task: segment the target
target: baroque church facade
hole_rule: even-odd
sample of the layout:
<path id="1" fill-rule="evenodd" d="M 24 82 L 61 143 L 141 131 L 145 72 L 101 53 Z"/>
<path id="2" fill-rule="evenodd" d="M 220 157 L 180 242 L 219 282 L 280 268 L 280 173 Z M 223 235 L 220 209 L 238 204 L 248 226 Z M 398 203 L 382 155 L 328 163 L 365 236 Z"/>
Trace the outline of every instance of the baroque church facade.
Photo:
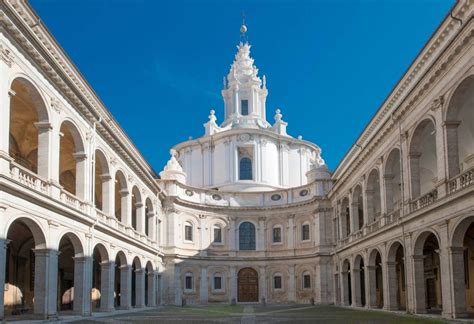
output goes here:
<path id="1" fill-rule="evenodd" d="M 41 318 L 55 318 L 68 311 L 88 317 L 92 312 L 166 305 L 257 302 L 274 304 L 315 303 L 405 311 L 409 313 L 437 313 L 446 318 L 474 316 L 474 3 L 469 0 L 458 1 L 436 30 L 332 174 L 328 169 L 316 144 L 289 135 L 280 110 L 267 119 L 266 98 L 268 93 L 265 77 L 259 76 L 247 42 L 239 44 L 231 68 L 223 83 L 224 119 L 220 124 L 211 110 L 202 137 L 179 143 L 171 149 L 171 157 L 158 177 L 26 1 L 22 0 L 0 0 L 0 238 L 0 281 L 5 282 L 4 293 L 0 295 L 0 318 L 34 314 Z"/>

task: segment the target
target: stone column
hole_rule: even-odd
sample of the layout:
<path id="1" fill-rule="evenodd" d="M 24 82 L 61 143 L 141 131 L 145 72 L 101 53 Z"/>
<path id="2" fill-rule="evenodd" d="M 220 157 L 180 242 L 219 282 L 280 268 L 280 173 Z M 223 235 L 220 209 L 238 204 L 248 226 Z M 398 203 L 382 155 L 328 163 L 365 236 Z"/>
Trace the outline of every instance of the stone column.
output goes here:
<path id="1" fill-rule="evenodd" d="M 132 206 L 131 201 L 132 203 L 130 192 L 126 189 L 122 189 L 121 191 L 120 189 L 121 201 L 121 222 L 126 225 L 126 226 L 131 227 L 131 222 Z"/>
<path id="2" fill-rule="evenodd" d="M 413 199 L 419 197 L 421 193 L 420 182 L 420 178 L 419 161 L 422 153 L 412 152 L 409 155 L 410 178 L 411 180 L 410 185 L 411 183 L 411 188 L 410 192 L 411 192 L 410 198 Z"/>
<path id="3" fill-rule="evenodd" d="M 466 295 L 464 265 L 464 247 L 449 247 L 450 265 L 450 270 L 452 283 L 453 295 L 453 305 L 452 309 L 454 318 L 461 318 L 467 316 L 466 303 Z"/>
<path id="4" fill-rule="evenodd" d="M 288 270 L 289 274 L 288 279 L 288 302 L 292 303 L 296 302 L 296 291 L 295 272 L 295 266 L 294 264 L 290 264 L 289 266 L 288 264 Z"/>
<path id="5" fill-rule="evenodd" d="M 9 144 L 10 116 L 10 100 L 11 96 L 15 95 L 14 91 L 10 90 L 10 80 L 9 75 L 13 60 L 11 54 L 8 49 L 2 48 L 2 54 L 0 57 L 0 75 L 3 75 L 0 79 L 0 172 L 7 175 L 10 170 Z M 2 55 L 6 53 L 10 53 L 10 54 Z"/>
<path id="6" fill-rule="evenodd" d="M 376 308 L 377 306 L 376 293 L 376 266 L 365 266 L 367 276 L 366 287 L 366 302 L 367 308 Z"/>
<path id="7" fill-rule="evenodd" d="M 374 194 L 374 190 L 370 190 L 368 188 L 365 192 L 366 199 L 367 213 L 367 217 L 368 223 L 366 224 L 370 224 L 375 221 L 376 217 L 375 213 L 374 212 L 374 198 L 375 200 Z"/>
<path id="8" fill-rule="evenodd" d="M 7 258 L 6 252 L 9 241 L 5 239 L 0 239 L 0 264 L 2 265 L 6 265 L 6 256 Z M 4 295 L 2 292 L 0 295 L 0 320 L 3 320 L 4 316 Z M 5 278 L 6 272 L 5 274 L 6 267 L 1 265 L 0 270 L 0 283 L 5 283 Z M 2 207 L 0 211 L 0 216 L 4 217 L 3 211 L 6 210 Z"/>
<path id="9" fill-rule="evenodd" d="M 361 273 L 360 269 L 357 269 L 353 268 L 352 270 L 351 281 L 352 305 L 350 306 L 357 307 L 362 307 L 361 290 L 360 273 Z"/>
<path id="10" fill-rule="evenodd" d="M 51 145 L 50 145 L 52 134 L 52 124 L 48 122 L 38 122 L 34 124 L 38 131 L 38 148 L 37 152 L 38 156 L 38 175 L 45 179 L 51 179 L 53 174 L 53 170 L 50 163 L 52 154 L 51 153 Z"/>
<path id="11" fill-rule="evenodd" d="M 145 210 L 144 204 L 142 202 L 138 202 L 135 204 L 136 210 L 136 218 L 137 231 L 141 234 L 145 234 L 145 223 L 146 219 Z"/>
<path id="12" fill-rule="evenodd" d="M 434 115 L 435 113 L 435 124 L 434 126 L 436 131 L 435 135 L 436 145 L 436 150 L 437 172 L 438 184 L 445 182 L 448 176 L 447 171 L 448 166 L 446 164 L 447 159 L 446 158 L 447 154 L 445 146 L 445 136 L 443 130 L 443 113 L 442 109 L 436 109 Z M 441 198 L 446 195 L 446 190 L 447 186 L 445 185 L 437 185 L 438 191 L 438 197 Z"/>
<path id="13" fill-rule="evenodd" d="M 229 250 L 231 251 L 235 251 L 236 249 L 236 227 L 235 220 L 236 220 L 234 216 L 232 216 L 230 217 L 229 236 Z"/>
<path id="14" fill-rule="evenodd" d="M 181 305 L 182 299 L 181 301 L 182 296 L 182 292 L 181 281 L 182 283 L 181 276 L 181 269 L 179 265 L 175 265 L 175 274 L 174 278 L 175 282 L 175 305 Z"/>
<path id="15" fill-rule="evenodd" d="M 90 270 L 92 269 L 92 261 L 90 257 L 74 257 L 74 299 L 73 306 L 74 312 L 83 316 L 91 316 L 91 299 L 92 279 L 92 275 Z"/>
<path id="16" fill-rule="evenodd" d="M 342 299 L 341 302 L 343 306 L 350 306 L 349 301 L 349 288 L 348 290 L 349 280 L 348 281 L 349 272 L 344 270 L 342 271 L 341 272 L 341 295 Z"/>
<path id="17" fill-rule="evenodd" d="M 448 177 L 451 178 L 460 173 L 459 149 L 458 146 L 458 126 L 460 125 L 460 121 L 447 121 L 443 123 L 444 129 L 446 133 L 446 139 L 447 145 L 446 150 L 448 165 Z"/>
<path id="18" fill-rule="evenodd" d="M 155 307 L 157 303 L 156 302 L 156 296 L 157 288 L 156 281 L 157 273 L 156 275 L 153 271 L 146 274 L 148 277 L 147 297 L 148 303 L 146 306 L 151 307 Z"/>
<path id="19" fill-rule="evenodd" d="M 87 165 L 88 167 L 87 159 L 87 155 L 82 152 L 74 153 L 74 157 L 76 161 L 76 196 L 81 200 L 86 201 L 88 198 L 88 192 L 90 191 L 90 187 L 87 175 Z"/>
<path id="20" fill-rule="evenodd" d="M 267 285 L 266 272 L 266 268 L 265 266 L 261 266 L 260 268 L 259 275 L 259 301 L 261 301 L 264 297 L 266 301 L 267 299 Z"/>
<path id="21" fill-rule="evenodd" d="M 135 289 L 136 303 L 135 307 L 140 308 L 145 307 L 145 273 L 144 269 L 136 269 L 135 272 Z"/>
<path id="22" fill-rule="evenodd" d="M 230 273 L 229 277 L 230 289 L 230 301 L 231 303 L 233 298 L 236 302 L 237 300 L 237 282 L 238 278 L 237 277 L 236 266 L 230 266 Z"/>
<path id="23" fill-rule="evenodd" d="M 100 310 L 108 312 L 114 310 L 114 288 L 115 266 L 115 262 L 106 261 L 102 261 L 100 265 L 101 267 L 101 289 L 100 306 Z"/>
<path id="24" fill-rule="evenodd" d="M 47 249 L 34 249 L 35 257 L 35 273 L 34 288 L 35 294 L 34 313 L 44 315 L 45 319 L 57 318 L 57 283 L 58 279 L 57 275 L 58 269 L 58 251 Z"/>
<path id="25" fill-rule="evenodd" d="M 207 304 L 208 302 L 208 271 L 207 266 L 201 266 L 201 273 L 200 291 L 200 303 L 203 304 Z"/>
<path id="26" fill-rule="evenodd" d="M 132 284 L 131 286 L 132 281 L 131 272 L 132 267 L 129 265 L 123 265 L 121 266 L 120 267 L 120 285 L 121 283 L 120 292 L 120 309 L 130 309 L 131 307 L 131 292 Z"/>
<path id="27" fill-rule="evenodd" d="M 424 270 L 424 255 L 412 255 L 412 264 L 411 271 L 413 274 L 413 288 L 412 286 L 414 296 L 413 301 L 413 309 L 415 313 L 426 313 L 426 300 L 425 293 Z"/>
<path id="28" fill-rule="evenodd" d="M 259 223 L 258 227 L 257 242 L 257 251 L 264 251 L 265 249 L 265 217 L 261 216 L 257 218 Z"/>
<path id="29" fill-rule="evenodd" d="M 287 230 L 288 244 L 288 248 L 289 250 L 293 250 L 295 247 L 295 238 L 294 236 L 295 232 L 295 228 L 294 219 L 295 215 L 293 214 L 289 216 L 288 217 L 288 225 Z"/>
<path id="30" fill-rule="evenodd" d="M 439 273 L 441 281 L 442 301 L 442 313 L 443 317 L 447 318 L 451 318 L 452 314 L 453 300 L 454 296 L 451 294 L 453 293 L 452 286 L 452 275 L 450 265 L 450 257 L 449 252 L 448 245 L 450 245 L 449 240 L 448 226 L 447 222 L 446 222 L 439 226 L 439 236 L 440 240 L 439 244 L 440 248 L 440 266 Z"/>
<path id="31" fill-rule="evenodd" d="M 384 308 L 388 310 L 398 310 L 397 298 L 398 286 L 398 281 L 396 269 L 397 263 L 393 261 L 386 261 L 386 271 L 383 273 L 387 273 L 386 298 L 384 304 Z"/>
<path id="32" fill-rule="evenodd" d="M 387 214 L 392 212 L 396 206 L 393 206 L 393 182 L 394 176 L 391 174 L 385 174 L 384 177 L 384 182 L 385 200 L 385 209 L 384 213 Z"/>
<path id="33" fill-rule="evenodd" d="M 104 174 L 99 176 L 101 181 L 102 181 L 102 211 L 107 215 L 113 215 L 113 217 L 115 213 L 114 208 L 115 199 L 114 194 L 114 181 L 112 181 L 112 177 L 108 174 Z"/>

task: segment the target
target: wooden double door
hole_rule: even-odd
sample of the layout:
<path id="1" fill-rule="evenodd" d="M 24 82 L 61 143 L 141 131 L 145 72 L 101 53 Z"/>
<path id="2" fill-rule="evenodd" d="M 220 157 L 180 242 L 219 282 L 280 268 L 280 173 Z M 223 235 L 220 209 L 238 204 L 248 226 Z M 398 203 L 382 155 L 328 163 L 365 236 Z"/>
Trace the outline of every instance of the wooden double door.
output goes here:
<path id="1" fill-rule="evenodd" d="M 242 268 L 238 273 L 238 302 L 258 302 L 258 275 L 257 271 L 252 268 Z"/>

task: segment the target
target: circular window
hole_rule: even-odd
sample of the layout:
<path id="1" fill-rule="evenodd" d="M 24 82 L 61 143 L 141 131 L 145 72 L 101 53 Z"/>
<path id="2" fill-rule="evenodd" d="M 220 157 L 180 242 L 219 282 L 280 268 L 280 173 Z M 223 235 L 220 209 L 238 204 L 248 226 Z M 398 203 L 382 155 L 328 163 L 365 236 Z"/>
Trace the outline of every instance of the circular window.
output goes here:
<path id="1" fill-rule="evenodd" d="M 217 194 L 213 194 L 212 197 L 214 200 L 218 201 L 222 199 L 222 197 L 221 196 Z"/>
<path id="2" fill-rule="evenodd" d="M 309 190 L 305 189 L 301 190 L 299 194 L 303 197 L 308 195 L 309 194 Z"/>
<path id="3" fill-rule="evenodd" d="M 189 196 L 193 196 L 194 193 L 190 190 L 188 188 L 185 192 L 186 195 Z"/>
<path id="4" fill-rule="evenodd" d="M 281 199 L 281 195 L 279 194 L 273 194 L 271 197 L 271 198 L 273 201 L 277 201 Z"/>

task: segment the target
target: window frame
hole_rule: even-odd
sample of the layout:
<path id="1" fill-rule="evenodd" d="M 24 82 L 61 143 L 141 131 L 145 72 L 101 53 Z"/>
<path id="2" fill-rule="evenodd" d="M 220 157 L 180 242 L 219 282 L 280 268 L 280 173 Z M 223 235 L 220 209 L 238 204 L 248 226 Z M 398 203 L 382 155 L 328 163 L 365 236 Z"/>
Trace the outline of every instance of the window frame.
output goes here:
<path id="1" fill-rule="evenodd" d="M 194 225 L 190 221 L 186 221 L 184 224 L 184 236 L 183 238 L 184 242 L 189 243 L 194 243 Z M 191 229 L 190 231 L 191 239 L 190 241 L 187 237 L 187 228 L 190 227 Z"/>
<path id="2" fill-rule="evenodd" d="M 257 227 L 253 222 L 246 220 L 240 223 L 238 227 L 238 251 L 257 251 Z M 242 243 L 241 238 L 241 228 L 244 223 L 248 223 L 252 225 L 253 226 L 253 248 L 247 249 L 242 249 L 241 246 Z M 250 245 L 252 242 L 249 242 Z"/>
<path id="3" fill-rule="evenodd" d="M 275 291 L 284 291 L 283 286 L 284 286 L 283 279 L 283 275 L 280 273 L 274 273 L 272 277 L 272 289 Z M 276 286 L 276 278 L 279 277 L 280 282 L 280 286 L 278 289 Z"/>
<path id="4" fill-rule="evenodd" d="M 223 228 L 220 224 L 214 224 L 212 227 L 212 245 L 224 245 Z M 215 230 L 216 230 L 219 229 L 220 231 L 220 241 L 215 241 Z"/>
<path id="5" fill-rule="evenodd" d="M 184 291 L 187 292 L 194 292 L 195 285 L 194 282 L 194 274 L 191 272 L 186 272 L 184 278 Z M 187 279 L 190 278 L 191 288 L 188 288 L 187 285 Z"/>
<path id="6" fill-rule="evenodd" d="M 240 102 L 240 114 L 243 116 L 248 116 L 249 114 L 249 100 L 247 99 L 241 99 Z M 243 109 L 244 105 L 244 101 L 246 103 L 245 108 L 246 106 L 246 112 L 244 115 L 244 111 Z"/>
<path id="7" fill-rule="evenodd" d="M 213 274 L 212 279 L 212 291 L 218 293 L 222 293 L 226 290 L 224 288 L 224 284 L 223 275 L 219 272 L 217 272 Z M 220 288 L 216 288 L 215 283 L 216 278 L 220 278 L 220 283 L 221 287 Z"/>
<path id="8" fill-rule="evenodd" d="M 282 245 L 283 243 L 283 227 L 281 225 L 277 224 L 272 227 L 272 231 L 271 233 L 272 237 L 271 237 L 273 246 L 274 245 Z M 280 241 L 275 241 L 275 230 L 278 229 L 280 230 Z"/>
<path id="9" fill-rule="evenodd" d="M 300 234 L 301 236 L 301 241 L 303 242 L 307 242 L 311 241 L 311 227 L 309 223 L 310 222 L 305 222 L 301 224 L 301 230 Z M 308 228 L 308 238 L 305 239 L 304 232 L 304 227 L 307 226 Z"/>
<path id="10" fill-rule="evenodd" d="M 254 181 L 254 176 L 253 178 L 254 173 L 253 166 L 253 160 L 251 156 L 247 155 L 241 155 L 239 159 L 239 181 Z M 242 160 L 244 160 L 244 159 L 248 160 L 250 164 L 250 168 L 249 170 L 250 174 L 250 178 L 242 178 Z"/>
<path id="11" fill-rule="evenodd" d="M 306 271 L 302 273 L 302 289 L 305 290 L 311 290 L 312 288 L 312 283 L 311 274 L 307 271 Z M 309 287 L 306 287 L 305 277 L 309 277 Z"/>

